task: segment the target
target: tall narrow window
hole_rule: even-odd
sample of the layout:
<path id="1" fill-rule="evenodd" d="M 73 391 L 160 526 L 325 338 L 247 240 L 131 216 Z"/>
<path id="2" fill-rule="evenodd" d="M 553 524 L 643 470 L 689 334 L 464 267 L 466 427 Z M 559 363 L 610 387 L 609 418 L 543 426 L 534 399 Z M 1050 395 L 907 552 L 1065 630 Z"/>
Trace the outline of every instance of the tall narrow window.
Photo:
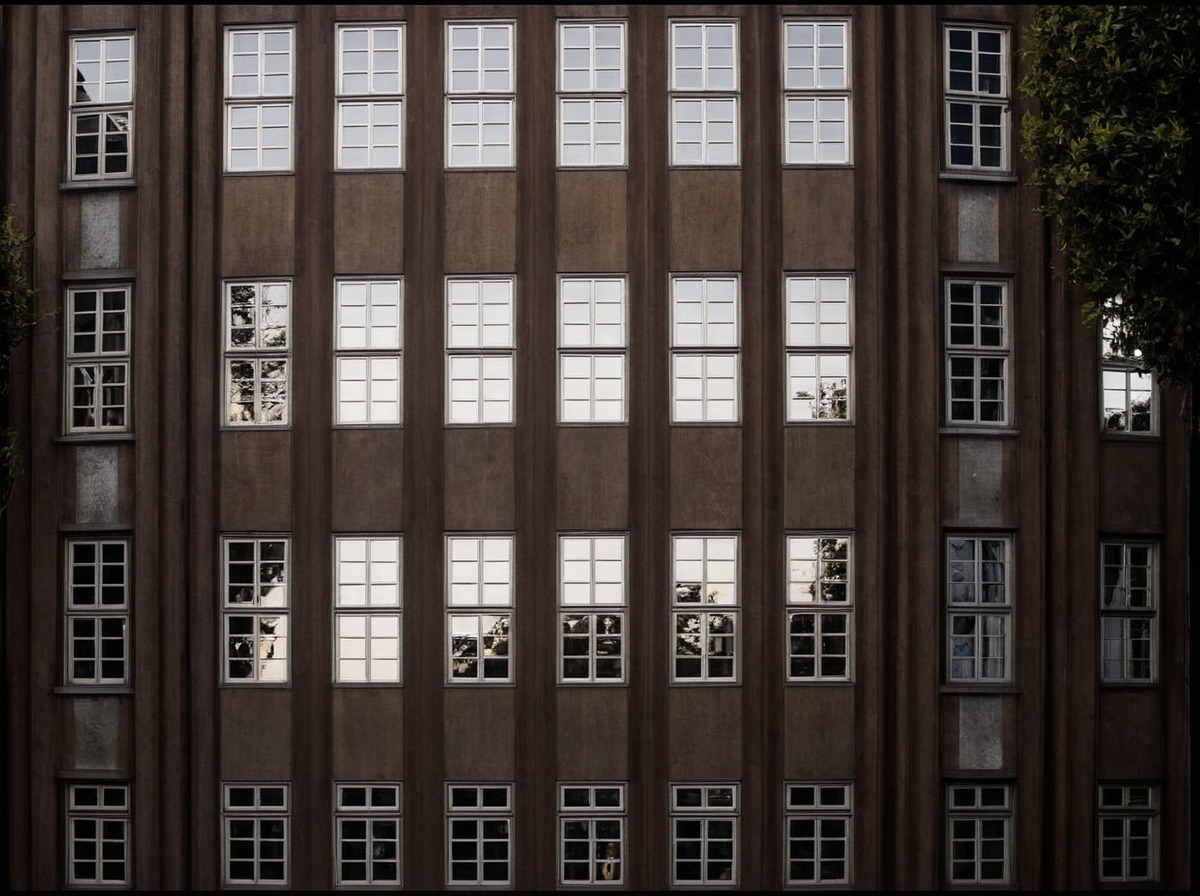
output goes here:
<path id="1" fill-rule="evenodd" d="M 294 91 L 293 68 L 293 28 L 243 29 L 227 29 L 226 42 L 225 112 L 226 116 L 226 171 L 232 173 L 263 171 L 290 171 L 292 167 L 292 140 Z"/>
<path id="2" fill-rule="evenodd" d="M 625 164 L 625 97 L 627 88 L 625 78 L 625 24 L 621 22 L 590 22 L 567 20 L 559 22 L 558 96 L 559 164 L 565 167 L 589 167 L 620 166 Z"/>
<path id="3" fill-rule="evenodd" d="M 561 681 L 587 683 L 621 683 L 624 679 L 625 635 L 627 608 L 625 567 L 626 559 L 626 535 L 564 535 L 559 538 L 560 563 Z"/>
<path id="4" fill-rule="evenodd" d="M 851 394 L 850 385 L 852 329 L 850 276 L 791 275 L 786 278 L 785 289 L 787 367 L 787 422 L 845 421 L 851 418 Z"/>
<path id="5" fill-rule="evenodd" d="M 280 683 L 288 681 L 288 617 L 289 611 L 288 540 L 284 538 L 231 537 L 224 539 L 223 612 L 225 643 L 224 681 L 229 682 L 260 683 Z"/>
<path id="6" fill-rule="evenodd" d="M 402 23 L 364 25 L 340 25 L 338 31 L 337 165 L 340 169 L 397 169 L 403 167 L 404 138 L 404 52 L 405 30 Z"/>
<path id="7" fill-rule="evenodd" d="M 567 885 L 622 885 L 625 881 L 624 871 L 625 783 L 591 783 L 559 784 L 560 868 L 560 883 Z"/>
<path id="8" fill-rule="evenodd" d="M 397 782 L 340 783 L 336 783 L 335 825 L 336 836 L 335 883 L 340 887 L 392 885 L 397 887 L 401 882 L 401 787 Z"/>
<path id="9" fill-rule="evenodd" d="M 515 339 L 513 296 L 514 281 L 510 278 L 479 278 L 475 279 L 451 279 L 446 282 L 447 424 L 493 424 L 513 422 L 513 378 Z"/>
<path id="10" fill-rule="evenodd" d="M 1156 547 L 1153 543 L 1130 541 L 1103 541 L 1101 545 L 1101 592 L 1100 596 L 1101 636 L 1101 679 L 1106 682 L 1149 683 L 1155 681 L 1156 605 L 1157 578 Z"/>
<path id="11" fill-rule="evenodd" d="M 1115 338 L 1120 325 L 1119 308 L 1122 301 L 1118 298 L 1107 303 L 1107 319 L 1103 326 L 1101 335 L 1102 427 L 1105 432 L 1150 435 L 1157 432 L 1157 410 L 1156 393 L 1153 373 L 1144 367 L 1140 350 L 1123 353 L 1116 348 Z"/>
<path id="12" fill-rule="evenodd" d="M 512 881 L 511 865 L 513 805 L 512 784 L 475 785 L 463 784 L 447 784 L 447 885 L 452 886 L 506 886 Z"/>
<path id="13" fill-rule="evenodd" d="M 784 25 L 784 162 L 793 165 L 842 164 L 850 163 L 850 31 L 848 22 L 832 20 L 785 20 Z"/>
<path id="14" fill-rule="evenodd" d="M 485 23 L 447 22 L 446 117 L 446 167 L 451 168 L 511 168 L 515 162 L 514 146 L 515 88 L 515 24 L 510 22 L 489 22 Z"/>
<path id="15" fill-rule="evenodd" d="M 826 680 L 847 681 L 851 679 L 852 667 L 851 647 L 853 631 L 850 537 L 845 535 L 792 535 L 787 539 L 788 561 L 788 679 L 792 681 Z"/>
<path id="16" fill-rule="evenodd" d="M 737 837 L 739 810 L 738 784 L 681 784 L 671 784 L 671 884 L 678 886 L 694 885 L 724 887 L 736 886 L 738 879 Z"/>
<path id="17" fill-rule="evenodd" d="M 675 20 L 670 23 L 670 52 L 671 164 L 682 166 L 733 166 L 739 163 L 738 138 L 739 114 L 738 36 L 736 22 L 709 22 L 690 20 Z"/>
<path id="18" fill-rule="evenodd" d="M 130 586 L 129 571 L 129 545 L 126 539 L 72 539 L 67 542 L 66 621 L 66 683 L 73 685 L 100 685 L 119 686 L 128 684 Z"/>
<path id="19" fill-rule="evenodd" d="M 1007 283 L 966 280 L 948 280 L 946 284 L 946 330 L 947 420 L 950 425 L 968 424 L 1007 425 L 1009 421 L 1008 404 L 1008 350 Z"/>
<path id="20" fill-rule="evenodd" d="M 1158 787 L 1141 784 L 1101 784 L 1099 788 L 1099 880 L 1103 883 L 1153 882 L 1159 880 L 1158 861 Z"/>
<path id="21" fill-rule="evenodd" d="M 947 539 L 947 598 L 948 678 L 951 683 L 968 682 L 980 683 L 1009 681 L 1011 677 L 1012 611 L 1010 562 L 1011 544 L 1007 537 L 952 536 Z"/>
<path id="22" fill-rule="evenodd" d="M 67 295 L 67 433 L 123 432 L 129 430 L 130 346 L 130 325 L 132 321 L 129 286 L 111 286 L 99 288 L 69 289 Z"/>
<path id="23" fill-rule="evenodd" d="M 70 168 L 72 180 L 80 181 L 128 178 L 132 176 L 133 142 L 134 38 L 132 34 L 105 36 L 79 36 L 71 39 L 70 102 Z"/>
<path id="24" fill-rule="evenodd" d="M 993 884 L 1002 885 L 1011 883 L 1011 861 L 1013 812 L 1009 784 L 950 784 L 948 788 L 947 849 L 948 880 L 952 884 Z"/>
<path id="25" fill-rule="evenodd" d="M 290 785 L 281 783 L 269 784 L 230 783 L 223 786 L 224 882 L 227 886 L 252 885 L 270 885 L 287 886 L 289 881 Z"/>
<path id="26" fill-rule="evenodd" d="M 373 425 L 400 424 L 402 417 L 402 393 L 401 376 L 402 362 L 403 282 L 398 279 L 381 280 L 339 280 L 336 284 L 335 358 L 337 391 L 335 404 L 336 422 L 340 425 Z"/>
<path id="27" fill-rule="evenodd" d="M 674 275 L 671 280 L 672 302 L 672 423 L 738 422 L 739 418 L 740 372 L 740 320 L 738 278 L 734 276 L 696 276 Z"/>
<path id="28" fill-rule="evenodd" d="M 402 543 L 399 536 L 340 536 L 335 539 L 335 683 L 356 683 L 399 684 L 401 674 Z"/>
<path id="29" fill-rule="evenodd" d="M 953 25 L 945 29 L 945 92 L 946 164 L 948 170 L 981 173 L 1006 172 L 1009 168 L 1009 119 L 1008 31 L 1001 29 Z"/>
<path id="30" fill-rule="evenodd" d="M 620 423 L 626 421 L 626 360 L 627 346 L 625 278 L 616 276 L 601 277 L 562 277 L 559 281 L 559 421 L 565 423 Z"/>
<path id="31" fill-rule="evenodd" d="M 852 783 L 790 783 L 786 787 L 786 828 L 787 832 L 786 883 L 790 885 L 831 885 L 851 883 L 852 855 Z"/>
<path id="32" fill-rule="evenodd" d="M 509 536 L 462 536 L 449 536 L 446 541 L 447 575 L 448 680 L 457 683 L 503 683 L 512 681 L 511 650 L 514 608 L 513 569 L 513 538 Z"/>
<path id="33" fill-rule="evenodd" d="M 130 884 L 129 862 L 131 857 L 129 784 L 80 782 L 67 784 L 66 842 L 67 884 L 72 887 L 116 887 L 127 888 Z"/>
<path id="34" fill-rule="evenodd" d="M 674 638 L 672 681 L 721 682 L 736 682 L 738 674 L 737 635 L 740 605 L 738 539 L 736 535 L 673 535 L 672 540 L 674 583 L 672 618 Z"/>
<path id="35" fill-rule="evenodd" d="M 226 422 L 232 426 L 281 425 L 289 423 L 290 283 L 285 281 L 226 282 L 224 289 L 225 307 L 225 344 Z"/>

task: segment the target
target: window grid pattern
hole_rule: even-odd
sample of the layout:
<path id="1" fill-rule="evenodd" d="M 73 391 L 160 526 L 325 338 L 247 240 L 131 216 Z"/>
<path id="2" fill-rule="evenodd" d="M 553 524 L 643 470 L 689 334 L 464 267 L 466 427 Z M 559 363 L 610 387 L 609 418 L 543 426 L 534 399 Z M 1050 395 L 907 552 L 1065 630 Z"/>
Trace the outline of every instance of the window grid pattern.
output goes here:
<path id="1" fill-rule="evenodd" d="M 339 683 L 397 684 L 401 681 L 402 581 L 402 543 L 399 536 L 342 536 L 335 539 L 335 661 L 334 682 Z"/>
<path id="2" fill-rule="evenodd" d="M 340 169 L 399 169 L 403 168 L 405 91 L 404 77 L 405 29 L 401 23 L 339 26 L 338 37 L 337 164 Z"/>
<path id="3" fill-rule="evenodd" d="M 850 95 L 849 22 L 826 20 L 802 21 L 784 21 L 784 162 L 791 165 L 846 164 L 850 163 Z"/>
<path id="4" fill-rule="evenodd" d="M 738 881 L 737 834 L 739 813 L 738 784 L 671 784 L 671 881 L 672 885 L 735 886 Z"/>
<path id="5" fill-rule="evenodd" d="M 952 682 L 1006 682 L 1011 678 L 1010 660 L 1012 608 L 1010 577 L 1011 542 L 1007 537 L 952 536 L 947 539 L 948 679 Z"/>
<path id="6" fill-rule="evenodd" d="M 129 427 L 130 351 L 130 325 L 132 321 L 129 286 L 111 286 L 92 289 L 70 289 L 67 294 L 67 432 L 79 434 L 128 431 Z"/>
<path id="7" fill-rule="evenodd" d="M 673 535 L 672 540 L 672 558 L 674 587 L 672 609 L 673 642 L 672 680 L 676 682 L 736 682 L 738 673 L 737 633 L 740 615 L 739 564 L 739 538 L 735 535 Z"/>
<path id="8" fill-rule="evenodd" d="M 627 333 L 626 282 L 624 277 L 564 277 L 559 279 L 559 423 L 624 423 L 626 419 L 626 368 L 628 340 Z"/>
<path id="9" fill-rule="evenodd" d="M 830 885 L 851 883 L 852 829 L 852 785 L 848 783 L 805 782 L 785 785 L 787 847 L 786 884 L 791 885 Z"/>
<path id="10" fill-rule="evenodd" d="M 560 865 L 560 883 L 567 885 L 621 885 L 625 882 L 623 858 L 626 804 L 625 793 L 626 785 L 622 783 L 572 783 L 559 785 Z"/>
<path id="11" fill-rule="evenodd" d="M 446 115 L 446 167 L 451 168 L 511 168 L 515 163 L 514 147 L 515 87 L 515 24 L 510 22 L 491 22 L 485 23 L 447 22 Z"/>
<path id="12" fill-rule="evenodd" d="M 785 310 L 787 366 L 788 422 L 844 421 L 851 419 L 850 380 L 852 339 L 851 282 L 848 276 L 792 275 L 785 279 Z"/>
<path id="13" fill-rule="evenodd" d="M 621 22 L 591 22 L 561 21 L 558 30 L 558 164 L 564 167 L 592 167 L 621 166 L 625 164 L 626 93 L 625 66 L 625 25 Z"/>
<path id="14" fill-rule="evenodd" d="M 1102 883 L 1137 882 L 1154 882 L 1158 880 L 1158 787 L 1139 784 L 1121 785 L 1101 784 L 1099 788 L 1099 860 L 1098 877 Z"/>
<path id="15" fill-rule="evenodd" d="M 71 85 L 69 162 L 71 180 L 82 181 L 128 178 L 132 176 L 133 146 L 134 35 L 124 35 L 75 37 L 71 41 L 71 68 L 69 75 Z"/>
<path id="16" fill-rule="evenodd" d="M 512 784 L 477 785 L 447 784 L 447 885 L 505 886 L 511 883 L 511 862 L 513 807 Z"/>
<path id="17" fill-rule="evenodd" d="M 1155 667 L 1157 566 L 1155 544 L 1143 542 L 1107 541 L 1101 543 L 1101 593 L 1100 597 L 1101 633 L 1101 679 L 1107 682 L 1152 683 L 1155 679 Z"/>
<path id="18" fill-rule="evenodd" d="M 399 279 L 382 280 L 346 280 L 337 282 L 335 333 L 337 391 L 335 403 L 336 423 L 340 425 L 399 425 L 402 420 L 402 358 L 403 282 Z"/>
<path id="19" fill-rule="evenodd" d="M 672 304 L 672 423 L 708 423 L 735 422 L 739 420 L 740 372 L 740 313 L 739 284 L 737 276 L 688 276 L 676 275 L 671 278 Z"/>
<path id="20" fill-rule="evenodd" d="M 66 683 L 73 685 L 99 685 L 120 686 L 128 683 L 129 569 L 129 545 L 125 539 L 76 540 L 67 541 L 66 624 Z"/>
<path id="21" fill-rule="evenodd" d="M 1121 302 L 1117 299 L 1106 303 L 1106 319 L 1101 332 L 1101 355 L 1102 429 L 1106 432 L 1151 435 L 1157 432 L 1157 407 L 1153 374 L 1142 366 L 1141 351 L 1134 352 L 1132 357 L 1126 357 L 1115 350 L 1113 339 L 1120 322 L 1119 309 Z"/>
<path id="22" fill-rule="evenodd" d="M 949 26 L 945 32 L 945 85 L 946 157 L 948 169 L 969 172 L 1005 172 L 1009 168 L 1008 107 L 1009 94 L 1007 32 L 1003 30 L 957 26 Z"/>
<path id="23" fill-rule="evenodd" d="M 514 422 L 514 366 L 515 342 L 513 280 L 509 278 L 486 278 L 482 279 L 451 279 L 446 282 L 447 424 L 508 424 Z"/>
<path id="24" fill-rule="evenodd" d="M 73 887 L 128 887 L 130 883 L 129 865 L 130 841 L 130 812 L 129 785 L 122 783 L 81 783 L 67 784 L 66 853 L 67 872 L 66 883 Z"/>
<path id="25" fill-rule="evenodd" d="M 671 123 L 672 138 L 671 164 L 682 166 L 736 166 L 739 162 L 738 139 L 739 117 L 738 40 L 736 23 L 675 20 L 670 23 Z"/>
<path id="26" fill-rule="evenodd" d="M 1008 363 L 1009 345 L 1007 318 L 1007 283 L 951 280 L 946 283 L 947 310 L 946 323 L 947 369 L 947 419 L 950 424 L 979 424 L 1003 426 L 1008 424 Z"/>
<path id="27" fill-rule="evenodd" d="M 1004 784 L 951 784 L 948 788 L 948 875 L 950 884 L 989 884 L 1002 885 L 1011 883 L 1010 875 L 1011 829 L 1013 815 L 1009 786 Z"/>
<path id="28" fill-rule="evenodd" d="M 225 638 L 224 681 L 247 683 L 283 683 L 288 680 L 289 586 L 288 577 L 289 543 L 286 538 L 229 537 L 224 540 L 224 581 L 223 618 Z"/>
<path id="29" fill-rule="evenodd" d="M 227 886 L 248 885 L 287 885 L 289 881 L 290 785 L 281 783 L 269 784 L 224 784 L 223 791 L 223 822 L 225 855 L 224 882 Z"/>
<path id="30" fill-rule="evenodd" d="M 792 535 L 787 539 L 788 559 L 787 590 L 788 616 L 788 681 L 826 680 L 849 681 L 852 676 L 852 645 L 853 628 L 850 539 L 848 535 Z"/>
<path id="31" fill-rule="evenodd" d="M 335 824 L 336 836 L 335 883 L 339 886 L 399 886 L 402 880 L 401 869 L 401 785 L 393 782 L 336 783 Z"/>
<path id="32" fill-rule="evenodd" d="M 625 581 L 627 536 L 571 535 L 559 538 L 561 650 L 560 677 L 561 682 L 596 683 L 620 683 L 624 681 L 625 629 L 628 608 Z"/>
<path id="33" fill-rule="evenodd" d="M 513 570 L 514 558 L 514 539 L 506 535 L 459 535 L 447 537 L 447 575 L 448 681 L 458 683 L 504 683 L 512 681 L 511 651 L 514 610 Z"/>
<path id="34" fill-rule="evenodd" d="M 289 28 L 272 29 L 228 29 L 225 89 L 226 113 L 226 171 L 232 173 L 260 171 L 289 171 L 292 167 L 292 121 L 294 97 L 293 56 L 293 30 Z"/>
<path id="35" fill-rule="evenodd" d="M 290 283 L 285 281 L 253 281 L 225 283 L 225 376 L 228 401 L 226 423 L 231 426 L 282 425 L 289 423 Z"/>

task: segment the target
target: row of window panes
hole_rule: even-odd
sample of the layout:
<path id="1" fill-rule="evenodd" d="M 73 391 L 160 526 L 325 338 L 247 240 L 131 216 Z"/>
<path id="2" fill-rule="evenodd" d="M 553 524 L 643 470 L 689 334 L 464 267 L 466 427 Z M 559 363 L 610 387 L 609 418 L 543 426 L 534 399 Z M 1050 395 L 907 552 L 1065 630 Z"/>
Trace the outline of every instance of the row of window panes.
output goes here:
<path id="1" fill-rule="evenodd" d="M 739 879 L 739 783 L 729 782 L 681 782 L 670 784 L 670 883 L 675 886 L 736 886 Z M 577 782 L 558 785 L 558 881 L 567 886 L 627 884 L 625 782 Z M 334 881 L 338 887 L 402 884 L 402 786 L 393 780 L 336 783 Z M 511 783 L 446 783 L 446 886 L 509 886 L 513 883 L 514 789 Z M 290 882 L 291 786 L 281 782 L 224 783 L 222 805 L 223 885 L 286 885 Z M 785 883 L 791 886 L 852 884 L 853 784 L 846 782 L 798 782 L 785 784 Z M 1013 884 L 1014 818 L 1012 784 L 955 782 L 946 791 L 946 881 L 950 884 Z M 131 806 L 129 784 L 80 782 L 67 784 L 67 883 L 71 886 L 128 886 L 131 882 Z M 1158 879 L 1158 787 L 1144 784 L 1101 784 L 1098 795 L 1098 882 L 1152 882 Z"/>

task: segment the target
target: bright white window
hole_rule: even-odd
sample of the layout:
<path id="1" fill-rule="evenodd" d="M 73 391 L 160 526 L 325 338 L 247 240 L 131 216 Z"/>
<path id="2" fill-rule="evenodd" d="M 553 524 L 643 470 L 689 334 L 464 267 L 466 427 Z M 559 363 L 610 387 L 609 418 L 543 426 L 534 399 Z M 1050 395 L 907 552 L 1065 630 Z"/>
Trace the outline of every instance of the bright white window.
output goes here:
<path id="1" fill-rule="evenodd" d="M 129 650 L 128 636 L 130 603 L 129 544 L 125 538 L 71 539 L 66 543 L 66 684 L 123 686 L 129 682 L 128 660 Z"/>
<path id="2" fill-rule="evenodd" d="M 739 575 L 739 538 L 735 535 L 678 534 L 672 537 L 673 593 L 672 604 L 673 646 L 672 681 L 736 682 L 738 674 L 737 634 L 740 602 Z"/>
<path id="3" fill-rule="evenodd" d="M 738 880 L 737 830 L 740 811 L 737 784 L 717 783 L 679 784 L 670 785 L 671 863 L 671 884 L 677 886 L 697 886 L 736 887 Z"/>
<path id="4" fill-rule="evenodd" d="M 72 38 L 70 44 L 70 180 L 81 181 L 128 178 L 132 176 L 133 144 L 134 35 L 124 34 L 107 36 L 89 35 Z"/>
<path id="5" fill-rule="evenodd" d="M 1011 573 L 1011 541 L 1005 537 L 956 535 L 947 538 L 947 596 L 948 678 L 950 682 L 1005 682 L 1011 679 L 1012 619 Z"/>
<path id="6" fill-rule="evenodd" d="M 224 835 L 224 884 L 228 886 L 251 885 L 272 885 L 286 887 L 289 881 L 290 799 L 290 785 L 283 783 L 258 784 L 244 783 L 228 783 L 223 786 L 222 816 Z"/>
<path id="7" fill-rule="evenodd" d="M 226 116 L 226 148 L 225 171 L 233 173 L 260 171 L 290 171 L 292 167 L 292 124 L 294 99 L 293 50 L 294 31 L 290 28 L 248 29 L 231 29 L 226 30 L 225 110 Z"/>
<path id="8" fill-rule="evenodd" d="M 559 22 L 558 107 L 558 162 L 565 167 L 589 167 L 620 166 L 625 164 L 626 89 L 625 68 L 625 24 L 621 22 L 593 22 L 567 20 Z"/>
<path id="9" fill-rule="evenodd" d="M 448 642 L 448 681 L 458 683 L 504 683 L 512 681 L 511 644 L 515 600 L 513 583 L 514 541 L 510 535 L 459 535 L 446 538 L 447 571 L 446 576 L 446 595 Z"/>
<path id="10" fill-rule="evenodd" d="M 731 21 L 711 22 L 692 20 L 675 20 L 670 23 L 670 47 L 671 165 L 732 166 L 739 164 L 738 139 L 739 115 L 738 37 L 736 23 Z"/>
<path id="11" fill-rule="evenodd" d="M 788 536 L 787 612 L 788 616 L 788 681 L 826 680 L 847 681 L 852 677 L 852 651 L 853 623 L 851 573 L 851 538 L 847 535 L 804 534 Z"/>
<path id="12" fill-rule="evenodd" d="M 988 884 L 1003 885 L 1011 883 L 1011 862 L 1013 813 L 1009 786 L 1005 784 L 963 784 L 948 785 L 947 852 L 947 873 L 950 884 Z"/>
<path id="13" fill-rule="evenodd" d="M 559 539 L 560 582 L 559 593 L 561 631 L 560 680 L 564 682 L 619 683 L 624 680 L 625 626 L 627 617 L 626 560 L 627 537 L 623 535 L 562 535 Z"/>
<path id="14" fill-rule="evenodd" d="M 560 883 L 566 885 L 620 885 L 624 883 L 624 840 L 626 805 L 625 783 L 580 783 L 559 784 Z"/>
<path id="15" fill-rule="evenodd" d="M 289 541 L 285 538 L 229 537 L 223 540 L 223 573 L 224 681 L 247 683 L 282 683 L 288 680 Z"/>
<path id="16" fill-rule="evenodd" d="M 67 433 L 123 432 L 129 430 L 130 347 L 130 326 L 132 319 L 129 286 L 122 285 L 96 288 L 74 288 L 67 291 Z"/>
<path id="17" fill-rule="evenodd" d="M 447 22 L 446 87 L 446 167 L 451 168 L 511 168 L 514 164 L 515 66 L 515 24 L 510 22 Z"/>
<path id="18" fill-rule="evenodd" d="M 947 421 L 953 425 L 970 424 L 1005 425 L 1009 424 L 1008 401 L 1008 358 L 1010 341 L 1008 335 L 1008 284 L 1004 282 L 965 280 L 947 280 L 946 285 L 946 329 Z"/>
<path id="19" fill-rule="evenodd" d="M 478 785 L 452 783 L 447 785 L 447 886 L 506 886 L 512 882 L 511 860 L 512 844 L 513 796 L 511 784 Z"/>
<path id="20" fill-rule="evenodd" d="M 626 282 L 624 276 L 572 277 L 559 278 L 559 423 L 623 423 L 627 420 L 626 403 L 627 325 L 626 298 Z"/>
<path id="21" fill-rule="evenodd" d="M 1100 605 L 1101 643 L 1101 679 L 1108 682 L 1151 683 L 1156 679 L 1155 663 L 1157 587 L 1156 545 L 1148 542 L 1132 541 L 1103 541 L 1101 545 L 1101 582 Z"/>
<path id="22" fill-rule="evenodd" d="M 336 378 L 335 423 L 342 425 L 370 425 L 399 424 L 402 419 L 402 365 L 403 281 L 399 279 L 380 280 L 339 280 L 336 284 L 335 356 Z"/>
<path id="23" fill-rule="evenodd" d="M 334 680 L 338 683 L 366 683 L 395 684 L 401 681 L 402 543 L 400 536 L 337 536 L 335 540 L 335 667 Z"/>
<path id="24" fill-rule="evenodd" d="M 1119 309 L 1122 301 L 1119 297 L 1106 303 L 1106 319 L 1101 332 L 1102 427 L 1105 432 L 1151 435 L 1158 431 L 1157 408 L 1154 375 L 1144 366 L 1140 349 L 1128 355 L 1117 352 L 1114 340 L 1120 324 Z"/>
<path id="25" fill-rule="evenodd" d="M 1099 860 L 1098 876 L 1101 883 L 1140 882 L 1153 882 L 1158 880 L 1158 787 L 1141 784 L 1101 784 L 1099 788 Z"/>
<path id="26" fill-rule="evenodd" d="M 66 842 L 67 884 L 72 887 L 114 887 L 127 888 L 130 884 L 129 862 L 131 847 L 130 829 L 131 819 L 129 785 L 125 783 L 80 782 L 67 784 Z"/>
<path id="27" fill-rule="evenodd" d="M 284 281 L 227 282 L 224 287 L 225 311 L 225 381 L 227 397 L 226 423 L 233 426 L 281 425 L 289 422 L 288 407 L 289 403 L 290 307 L 291 283 Z"/>
<path id="28" fill-rule="evenodd" d="M 739 417 L 740 369 L 740 319 L 739 284 L 737 276 L 704 276 L 674 275 L 671 279 L 672 301 L 672 423 L 738 422 Z"/>
<path id="29" fill-rule="evenodd" d="M 335 883 L 340 887 L 385 885 L 398 886 L 401 882 L 401 785 L 394 782 L 340 782 L 336 784 L 335 823 L 336 838 Z"/>
<path id="30" fill-rule="evenodd" d="M 832 20 L 785 20 L 783 24 L 784 38 L 784 160 L 786 164 L 804 165 L 819 164 L 845 164 L 850 162 L 850 30 L 848 22 Z"/>
<path id="31" fill-rule="evenodd" d="M 945 29 L 945 112 L 947 169 L 954 171 L 987 173 L 1008 171 L 1010 165 L 1008 127 L 1009 110 L 1008 35 L 1007 30 L 953 25 Z"/>
<path id="32" fill-rule="evenodd" d="M 788 275 L 785 280 L 785 299 L 788 403 L 787 422 L 814 422 L 847 420 L 851 418 L 851 394 L 850 383 L 852 335 L 851 279 L 848 275 Z"/>
<path id="33" fill-rule="evenodd" d="M 405 30 L 402 23 L 363 25 L 340 25 L 338 31 L 337 166 L 341 169 L 403 168 L 405 99 L 404 94 Z"/>
<path id="34" fill-rule="evenodd" d="M 852 883 L 852 783 L 805 782 L 786 784 L 786 884 L 791 885 L 825 885 L 848 884 Z"/>
<path id="35" fill-rule="evenodd" d="M 509 277 L 446 280 L 447 424 L 492 424 L 513 422 L 513 373 L 515 338 L 513 295 L 514 281 Z"/>

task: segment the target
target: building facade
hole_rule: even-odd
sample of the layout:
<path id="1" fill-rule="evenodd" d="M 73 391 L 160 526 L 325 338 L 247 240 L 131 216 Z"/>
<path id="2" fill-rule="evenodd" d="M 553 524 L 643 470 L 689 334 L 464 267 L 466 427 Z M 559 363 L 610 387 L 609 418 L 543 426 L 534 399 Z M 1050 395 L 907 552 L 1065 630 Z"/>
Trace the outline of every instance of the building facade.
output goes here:
<path id="1" fill-rule="evenodd" d="M 1163 389 L 1079 320 L 1079 296 L 1054 278 L 1052 245 L 1020 154 L 1022 32 L 1035 8 L 1011 5 L 183 5 L 5 6 L 0 13 L 4 196 L 34 241 L 29 268 L 48 317 L 17 350 L 8 405 L 26 467 L 3 517 L 7 864 L 11 888 L 686 888 L 1188 888 L 1187 433 L 1181 392 Z"/>

